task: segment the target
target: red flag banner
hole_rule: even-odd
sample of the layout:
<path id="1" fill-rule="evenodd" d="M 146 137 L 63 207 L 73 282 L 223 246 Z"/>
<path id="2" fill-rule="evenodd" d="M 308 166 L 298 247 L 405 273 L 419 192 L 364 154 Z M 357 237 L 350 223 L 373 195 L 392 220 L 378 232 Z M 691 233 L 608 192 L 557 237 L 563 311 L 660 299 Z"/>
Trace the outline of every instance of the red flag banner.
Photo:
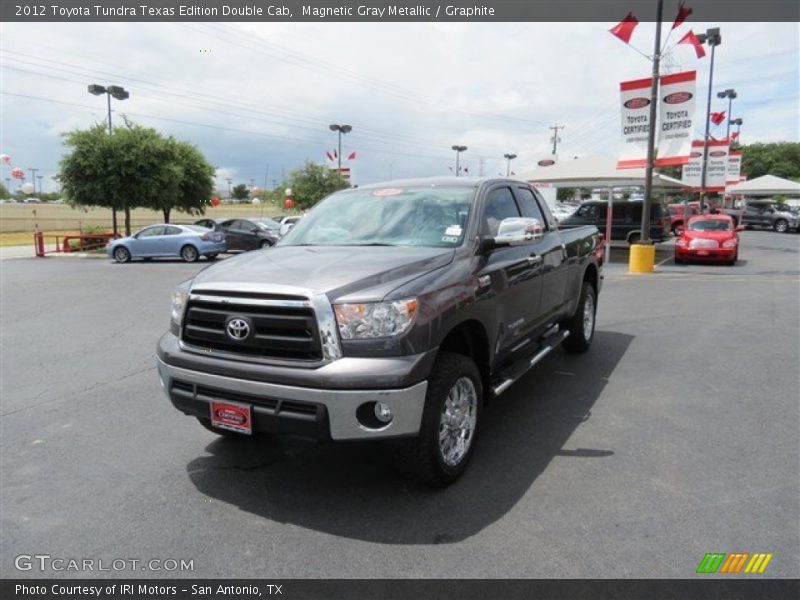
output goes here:
<path id="1" fill-rule="evenodd" d="M 334 161 L 334 157 L 332 153 L 330 152 L 326 152 L 326 155 L 329 161 Z"/>
<path id="2" fill-rule="evenodd" d="M 686 19 L 693 13 L 693 9 L 685 6 L 685 2 L 680 2 L 677 15 L 671 29 L 675 29 L 685 22 Z"/>
<path id="3" fill-rule="evenodd" d="M 711 122 L 715 125 L 719 125 L 724 122 L 726 114 L 724 110 L 719 112 L 711 112 L 710 117 Z"/>
<path id="4" fill-rule="evenodd" d="M 348 160 L 355 160 L 357 156 L 356 152 L 354 151 L 347 156 Z"/>
<path id="5" fill-rule="evenodd" d="M 629 12 L 627 16 L 619 23 L 616 26 L 609 30 L 611 34 L 615 36 L 627 44 L 630 40 L 634 30 L 639 23 L 635 16 Z"/>
<path id="6" fill-rule="evenodd" d="M 620 83 L 621 99 L 621 115 L 622 145 L 617 165 L 617 169 L 646 167 L 647 149 L 649 131 L 650 91 L 652 79 L 647 78 L 624 82 Z"/>
<path id="7" fill-rule="evenodd" d="M 697 58 L 701 58 L 705 56 L 705 51 L 702 45 L 699 40 L 694 33 L 690 30 L 676 43 L 680 44 L 684 44 L 693 45 Z"/>
<path id="8" fill-rule="evenodd" d="M 661 76 L 659 118 L 656 166 L 673 166 L 682 165 L 689 161 L 694 124 L 696 80 L 696 70 Z"/>

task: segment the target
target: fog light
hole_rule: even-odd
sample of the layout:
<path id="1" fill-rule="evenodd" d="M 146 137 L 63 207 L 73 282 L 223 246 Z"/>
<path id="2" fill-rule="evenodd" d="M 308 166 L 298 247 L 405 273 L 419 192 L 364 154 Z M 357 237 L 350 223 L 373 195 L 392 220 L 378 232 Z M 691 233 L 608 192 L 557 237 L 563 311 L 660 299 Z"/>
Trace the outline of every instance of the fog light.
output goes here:
<path id="1" fill-rule="evenodd" d="M 389 423 L 392 419 L 392 413 L 388 405 L 378 401 L 375 405 L 374 412 L 375 416 L 380 422 L 385 423 Z"/>

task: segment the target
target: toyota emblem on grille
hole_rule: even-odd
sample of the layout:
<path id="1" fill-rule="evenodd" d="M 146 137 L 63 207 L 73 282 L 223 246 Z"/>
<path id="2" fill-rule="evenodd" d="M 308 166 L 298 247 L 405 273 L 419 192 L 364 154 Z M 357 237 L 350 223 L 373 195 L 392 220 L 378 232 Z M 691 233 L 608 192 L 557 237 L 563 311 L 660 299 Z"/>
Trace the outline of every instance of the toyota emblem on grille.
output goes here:
<path id="1" fill-rule="evenodd" d="M 227 324 L 226 328 L 227 334 L 231 339 L 239 341 L 243 340 L 249 336 L 250 332 L 250 326 L 247 321 L 241 318 L 232 318 Z"/>

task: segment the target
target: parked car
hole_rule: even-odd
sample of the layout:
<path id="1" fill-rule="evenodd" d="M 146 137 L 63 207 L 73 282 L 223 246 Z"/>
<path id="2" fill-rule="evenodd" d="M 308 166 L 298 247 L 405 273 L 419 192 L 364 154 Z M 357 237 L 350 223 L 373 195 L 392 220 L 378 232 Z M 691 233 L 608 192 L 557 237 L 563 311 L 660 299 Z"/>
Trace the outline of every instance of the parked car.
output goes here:
<path id="1" fill-rule="evenodd" d="M 675 263 L 679 264 L 691 261 L 723 262 L 730 265 L 734 265 L 738 259 L 739 241 L 738 232 L 741 228 L 736 226 L 731 216 L 720 214 L 713 215 L 709 214 L 690 217 L 686 227 L 681 230 L 680 237 L 676 240 L 674 254 Z"/>
<path id="2" fill-rule="evenodd" d="M 667 205 L 667 210 L 670 220 L 670 229 L 675 237 L 679 236 L 684 225 L 687 211 L 684 204 L 680 203 L 676 203 Z M 690 217 L 694 215 L 700 214 L 699 203 L 695 202 L 688 203 L 688 213 Z"/>
<path id="3" fill-rule="evenodd" d="M 280 224 L 280 228 L 279 232 L 281 237 L 285 236 L 303 217 L 301 216 L 289 216 L 283 218 Z"/>
<path id="4" fill-rule="evenodd" d="M 744 211 L 738 210 L 734 211 L 741 215 L 741 224 L 746 228 L 750 229 L 755 227 L 764 228 L 770 228 L 783 234 L 791 229 L 800 230 L 800 214 L 792 209 L 789 205 L 772 200 L 747 200 Z"/>
<path id="5" fill-rule="evenodd" d="M 339 191 L 323 200 L 269 253 L 236 257 L 204 270 L 174 291 L 170 327 L 157 344 L 157 362 L 162 388 L 175 407 L 217 434 L 242 438 L 255 433 L 284 433 L 334 441 L 387 439 L 397 442 L 397 463 L 402 472 L 436 487 L 452 483 L 466 468 L 482 423 L 483 402 L 499 396 L 559 344 L 569 352 L 584 352 L 591 346 L 602 273 L 597 261 L 598 232 L 594 225 L 559 231 L 542 197 L 527 183 L 505 179 L 454 178 L 403 180 Z"/>
<path id="6" fill-rule="evenodd" d="M 202 255 L 212 261 L 221 253 L 226 251 L 225 233 L 194 225 L 157 224 L 143 228 L 131 236 L 113 240 L 106 247 L 108 255 L 120 263 L 125 263 L 135 258 L 149 259 L 159 257 L 179 257 L 188 262 L 195 262 Z"/>
<path id="7" fill-rule="evenodd" d="M 195 222 L 194 224 L 203 227 L 211 229 L 220 229 L 222 223 L 227 220 L 223 218 L 204 218 Z"/>
<path id="8" fill-rule="evenodd" d="M 279 228 L 275 222 L 270 219 L 230 219 L 222 222 L 221 227 L 225 234 L 228 251 L 246 251 L 273 246 L 280 239 Z"/>
<path id="9" fill-rule="evenodd" d="M 612 214 L 611 241 L 625 241 L 631 244 L 637 242 L 641 239 L 641 224 L 643 201 L 621 201 L 613 203 Z M 574 214 L 560 221 L 560 226 L 567 228 L 576 226 L 593 225 L 605 234 L 608 205 L 607 201 L 588 201 L 581 204 Z M 663 207 L 658 203 L 651 204 L 650 239 L 659 243 L 665 239 L 667 231 L 665 224 Z"/>

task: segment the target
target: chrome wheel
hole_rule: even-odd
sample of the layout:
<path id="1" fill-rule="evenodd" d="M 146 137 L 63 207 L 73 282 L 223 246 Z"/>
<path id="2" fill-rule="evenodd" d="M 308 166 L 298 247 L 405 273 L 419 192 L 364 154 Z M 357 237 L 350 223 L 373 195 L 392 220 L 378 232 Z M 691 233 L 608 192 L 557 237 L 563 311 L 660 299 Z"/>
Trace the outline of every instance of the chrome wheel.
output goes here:
<path id="1" fill-rule="evenodd" d="M 450 467 L 458 465 L 467 454 L 474 438 L 477 419 L 478 399 L 475 385 L 469 377 L 459 377 L 450 389 L 444 404 L 440 420 L 439 431 L 439 448 L 444 464 Z"/>
<path id="2" fill-rule="evenodd" d="M 787 221 L 781 219 L 781 220 L 776 221 L 775 226 L 774 226 L 776 231 L 780 233 L 785 233 L 788 229 L 788 225 Z"/>
<path id="3" fill-rule="evenodd" d="M 583 333 L 585 340 L 590 340 L 593 332 L 595 315 L 594 296 L 591 294 L 587 294 L 584 302 L 583 317 L 582 321 L 583 325 Z"/>

